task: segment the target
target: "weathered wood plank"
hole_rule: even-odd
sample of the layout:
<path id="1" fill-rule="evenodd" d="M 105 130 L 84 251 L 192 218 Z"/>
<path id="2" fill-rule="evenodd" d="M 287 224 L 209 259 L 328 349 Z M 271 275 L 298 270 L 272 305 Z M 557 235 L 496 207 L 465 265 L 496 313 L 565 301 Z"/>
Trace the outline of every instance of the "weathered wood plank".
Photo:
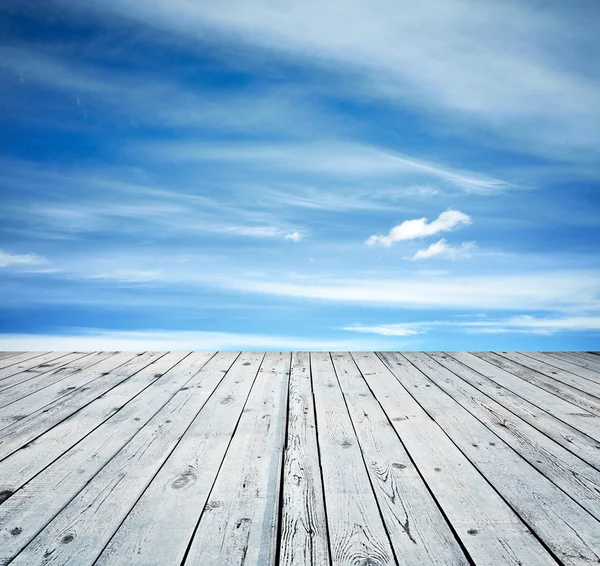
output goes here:
<path id="1" fill-rule="evenodd" d="M 533 426 L 595 468 L 600 471 L 600 443 L 557 417 L 562 415 L 560 407 L 556 407 L 556 415 L 542 409 L 525 398 L 527 391 L 522 391 L 520 396 L 473 369 L 461 363 L 450 356 L 441 352 L 428 352 L 427 355 L 439 364 L 449 370 L 455 375 Z M 540 391 L 538 388 L 513 376 L 517 384 Z M 563 410 L 571 411 L 573 406 L 553 396 L 552 397 L 563 404 Z M 543 391 L 544 395 L 551 395 Z"/>
<path id="2" fill-rule="evenodd" d="M 31 374 L 32 379 L 24 380 L 21 374 L 17 374 L 7 379 L 0 383 L 0 387 L 6 382 L 11 382 L 13 378 L 19 378 L 20 382 L 8 387 L 2 391 L 0 398 L 0 414 L 5 407 L 48 387 L 76 374 L 79 378 L 83 370 L 88 370 L 100 362 L 115 357 L 112 353 L 99 352 L 70 360 L 67 364 L 50 371 L 42 376 L 35 376 L 35 374 Z M 36 404 L 36 399 L 46 399 L 46 393 L 44 392 L 19 405 L 35 410 Z M 124 354 L 124 356 L 131 358 L 132 354 Z M 51 399 L 53 395 L 49 394 L 47 398 Z M 3 422 L 0 419 L 0 428 Z"/>
<path id="3" fill-rule="evenodd" d="M 541 353 L 539 352 L 526 352 L 524 355 L 558 368 L 580 376 L 600 385 L 600 362 L 596 363 L 572 354 L 564 352 Z"/>
<path id="4" fill-rule="evenodd" d="M 284 458 L 283 493 L 283 504 L 281 521 L 280 566 L 330 566 L 328 538 L 320 464 L 316 433 L 316 418 L 312 392 L 310 358 L 309 353 L 293 353 L 289 387 L 287 439 Z"/>
<path id="5" fill-rule="evenodd" d="M 334 365 L 378 503 L 398 562 L 404 565 L 449 565 L 456 566 L 469 563 L 442 514 L 378 402 L 373 396 L 351 356 L 347 354 L 331 353 Z"/>
<path id="6" fill-rule="evenodd" d="M 155 361 L 143 371 L 139 372 L 96 399 L 37 438 L 26 445 L 26 449 L 18 449 L 24 444 L 20 437 L 23 431 L 18 430 L 11 435 L 3 448 L 5 452 L 9 452 L 12 444 L 13 453 L 0 462 L 0 490 L 16 491 L 56 459 L 108 419 L 119 411 L 137 395 L 147 387 L 153 384 L 184 358 L 186 354 L 166 354 Z"/>
<path id="7" fill-rule="evenodd" d="M 529 367 L 525 366 L 520 362 L 514 361 L 506 357 L 498 355 L 494 353 L 482 352 L 473 354 L 505 370 L 510 372 L 524 380 L 529 382 L 594 414 L 600 417 L 600 399 L 570 385 L 565 383 L 567 379 L 558 374 L 559 369 L 556 376 L 551 377 Z"/>
<path id="8" fill-rule="evenodd" d="M 400 354 L 382 354 L 389 368 L 413 397 L 444 431 L 471 462 L 558 558 L 564 564 L 575 565 L 584 562 L 600 562 L 600 523 L 595 518 L 509 447 L 508 445 L 453 399 L 436 386 Z"/>
<path id="9" fill-rule="evenodd" d="M 0 360 L 0 379 L 28 369 L 36 365 L 35 359 L 45 354 L 52 354 L 52 352 L 23 352 L 16 355 Z"/>
<path id="10" fill-rule="evenodd" d="M 213 394 L 182 438 L 175 449 L 134 507 L 99 558 L 95 566 L 119 565 L 125 563 L 137 566 L 159 564 L 181 564 L 201 514 L 206 509 L 209 495 L 253 384 L 263 358 L 262 354 L 253 353 L 240 356 L 231 367 Z"/>
<path id="11" fill-rule="evenodd" d="M 347 408 L 344 401 L 330 356 L 326 353 L 312 353 L 311 358 L 316 415 L 325 496 L 332 565 L 343 565 L 368 564 L 374 565 L 397 564 L 370 483 L 369 478 Z"/>
<path id="12" fill-rule="evenodd" d="M 134 436 L 194 377 L 198 382 L 204 372 L 200 370 L 207 358 L 188 356 L 152 386 L 148 388 L 86 437 L 84 441 L 77 444 L 10 497 L 0 507 L 0 565 L 8 564 L 84 487 Z M 153 365 L 145 367 L 142 371 L 153 374 Z M 214 359 L 206 365 L 218 363 L 218 359 Z"/>
<path id="13" fill-rule="evenodd" d="M 63 355 L 58 359 L 41 364 L 26 371 L 20 372 L 5 378 L 0 381 L 0 406 L 7 404 L 5 394 L 6 391 L 31 380 L 37 380 L 37 387 L 41 388 L 48 384 L 48 379 L 51 379 L 51 375 L 58 370 L 64 371 L 65 366 L 77 361 L 83 362 L 85 358 L 91 356 L 91 354 L 75 353 Z"/>
<path id="14" fill-rule="evenodd" d="M 402 354 L 445 393 L 467 410 L 530 464 L 578 503 L 597 519 L 600 519 L 600 471 L 595 469 L 539 431 L 538 429 L 524 421 L 482 393 L 424 354 L 407 352 Z"/>
<path id="15" fill-rule="evenodd" d="M 121 450 L 12 562 L 13 566 L 43 563 L 47 566 L 91 565 L 97 558 L 129 511 L 176 446 L 182 436 L 202 409 L 204 404 L 224 377 L 224 373 L 216 368 L 209 372 L 197 373 Z M 173 481 L 179 486 L 191 481 L 189 469 Z M 229 367 L 234 354 L 223 363 L 225 370 Z M 65 536 L 71 539 L 65 545 Z"/>
<path id="16" fill-rule="evenodd" d="M 16 448 L 22 446 L 46 431 L 97 397 L 131 376 L 165 354 L 147 354 L 135 356 L 131 359 L 131 354 L 124 354 L 108 358 L 63 380 L 0 409 L 0 420 L 5 426 L 0 431 L 0 460 L 6 456 Z M 26 413 L 37 407 L 32 413 Z"/>
<path id="17" fill-rule="evenodd" d="M 277 558 L 277 536 L 283 449 L 284 445 L 288 386 L 291 358 L 290 353 L 267 353 L 254 383 L 239 423 L 209 497 L 210 501 L 204 509 L 184 563 L 188 566 L 254 565 L 275 566 Z"/>
<path id="18" fill-rule="evenodd" d="M 3 351 L 1 352 L 0 353 L 0 360 L 2 360 L 9 357 L 14 356 L 20 353 L 20 352 L 7 351 Z"/>
<path id="19" fill-rule="evenodd" d="M 479 357 L 467 352 L 453 352 L 447 354 L 455 359 L 509 390 L 519 395 L 544 410 L 554 415 L 595 440 L 600 441 L 599 429 L 600 425 L 600 418 L 593 413 L 577 406 L 564 399 L 545 390 Z"/>
<path id="20" fill-rule="evenodd" d="M 575 365 L 563 362 L 555 358 L 541 354 L 532 353 L 524 354 L 517 352 L 502 352 L 497 355 L 520 364 L 528 368 L 583 392 L 585 394 L 593 395 L 596 399 L 600 399 L 600 375 Z M 588 377 L 579 375 L 587 372 Z M 576 372 L 581 369 L 580 373 Z"/>
<path id="21" fill-rule="evenodd" d="M 585 352 L 579 351 L 575 351 L 573 352 L 567 352 L 571 355 L 578 358 L 593 363 L 597 367 L 600 363 L 600 353 Z"/>
<path id="22" fill-rule="evenodd" d="M 7 382 L 10 378 L 15 384 L 19 382 L 18 377 L 21 376 L 21 381 L 33 378 L 37 375 L 50 371 L 51 368 L 63 365 L 66 361 L 60 362 L 66 358 L 75 359 L 83 357 L 87 354 L 81 352 L 67 353 L 48 352 L 32 359 L 12 366 L 9 366 L 0 370 L 0 387 L 5 388 Z"/>
<path id="23" fill-rule="evenodd" d="M 370 388 L 379 401 L 413 461 L 475 564 L 495 565 L 512 565 L 557 564 L 553 557 L 548 553 L 518 516 L 506 503 L 438 425 L 411 396 L 385 364 L 372 352 L 352 353 L 355 360 Z"/>

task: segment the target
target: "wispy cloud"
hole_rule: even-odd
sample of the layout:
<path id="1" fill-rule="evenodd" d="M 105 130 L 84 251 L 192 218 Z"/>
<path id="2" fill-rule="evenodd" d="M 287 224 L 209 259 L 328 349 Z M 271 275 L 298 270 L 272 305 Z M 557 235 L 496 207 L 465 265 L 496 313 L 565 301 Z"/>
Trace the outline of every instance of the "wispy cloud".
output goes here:
<path id="1" fill-rule="evenodd" d="M 0 267 L 26 266 L 37 265 L 44 262 L 44 259 L 34 254 L 14 254 L 0 250 Z"/>
<path id="2" fill-rule="evenodd" d="M 158 330 L 128 331 L 97 329 L 67 329 L 61 334 L 0 334 L 0 351 L 98 351 L 181 351 L 292 350 L 364 350 L 375 349 L 376 344 L 381 345 L 382 341 L 360 340 L 347 340 L 317 339 L 291 336 L 200 331 L 178 331 Z"/>
<path id="3" fill-rule="evenodd" d="M 447 243 L 446 239 L 443 238 L 432 244 L 427 249 L 419 250 L 409 259 L 416 260 L 424 260 L 434 258 L 441 258 L 455 260 L 469 257 L 471 251 L 475 248 L 475 244 L 472 242 L 463 243 L 459 246 L 454 246 Z"/>
<path id="4" fill-rule="evenodd" d="M 371 325 L 356 325 L 344 327 L 343 330 L 354 332 L 387 336 L 410 336 L 420 334 L 425 334 L 434 330 L 450 330 L 454 332 L 461 330 L 470 334 L 516 334 L 549 335 L 567 332 L 600 332 L 600 316 L 566 316 L 546 317 L 542 318 L 530 315 L 521 315 L 507 318 L 489 318 L 466 320 L 443 320 L 393 324 Z"/>
<path id="5" fill-rule="evenodd" d="M 298 172 L 350 178 L 360 177 L 405 179 L 435 178 L 467 192 L 482 194 L 494 194 L 516 188 L 514 184 L 479 173 L 454 170 L 441 164 L 426 161 L 388 149 L 365 144 L 326 140 L 310 143 L 293 143 L 287 142 L 275 144 L 253 143 L 210 144 L 184 141 L 139 144 L 131 148 L 132 155 L 143 155 L 153 159 L 177 163 L 194 162 L 230 162 L 260 170 Z"/>
<path id="6" fill-rule="evenodd" d="M 123 0 L 86 0 L 78 4 L 130 19 L 195 41 L 206 37 L 207 30 L 213 30 L 230 40 L 252 45 L 320 66 L 328 66 L 339 75 L 346 74 L 353 96 L 382 96 L 399 103 L 425 106 L 462 126 L 466 123 L 501 134 L 508 144 L 520 143 L 544 151 L 559 148 L 597 156 L 600 132 L 597 99 L 600 78 L 592 48 L 574 62 L 565 46 L 572 43 L 572 30 L 576 28 L 581 45 L 593 45 L 594 26 L 585 25 L 585 21 L 595 17 L 586 10 L 568 10 L 557 5 L 541 14 L 535 3 L 521 2 L 476 5 L 466 0 L 428 0 L 418 3 L 383 0 L 375 8 L 368 0 L 329 0 L 323 4 L 311 2 L 284 7 L 262 0 L 247 5 L 239 0 L 194 3 L 187 0 L 127 2 Z M 343 12 L 345 25 L 340 25 L 339 16 Z"/>
<path id="7" fill-rule="evenodd" d="M 470 217 L 458 210 L 447 210 L 439 215 L 438 218 L 429 223 L 426 217 L 418 219 L 404 221 L 390 230 L 389 234 L 385 236 L 379 235 L 372 235 L 365 241 L 369 245 L 379 243 L 387 247 L 389 247 L 396 242 L 421 238 L 437 234 L 441 232 L 450 231 L 462 226 L 470 225 L 472 221 Z M 428 256 L 440 254 L 440 251 L 435 251 Z"/>

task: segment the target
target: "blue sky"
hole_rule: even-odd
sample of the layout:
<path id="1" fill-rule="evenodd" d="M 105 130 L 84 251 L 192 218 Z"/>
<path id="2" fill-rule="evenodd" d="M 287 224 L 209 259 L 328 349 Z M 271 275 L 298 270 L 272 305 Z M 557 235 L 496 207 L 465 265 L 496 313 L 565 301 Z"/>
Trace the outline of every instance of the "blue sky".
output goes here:
<path id="1" fill-rule="evenodd" d="M 600 35 L 600 6 L 596 2 L 335 0 L 296 2 L 265 0 L 109 0 L 49 1 L 36 5 L 9 0 L 0 7 L 0 191 L 0 349 L 438 349 L 455 350 L 600 349 Z"/>

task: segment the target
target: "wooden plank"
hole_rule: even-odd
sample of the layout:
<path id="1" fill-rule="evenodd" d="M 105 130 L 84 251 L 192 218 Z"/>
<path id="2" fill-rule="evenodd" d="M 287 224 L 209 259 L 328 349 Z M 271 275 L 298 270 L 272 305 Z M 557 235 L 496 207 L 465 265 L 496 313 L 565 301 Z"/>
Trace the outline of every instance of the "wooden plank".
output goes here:
<path id="1" fill-rule="evenodd" d="M 283 450 L 285 439 L 285 432 L 288 386 L 291 358 L 290 353 L 267 353 L 254 383 L 239 423 L 209 497 L 210 501 L 204 509 L 184 562 L 185 566 L 197 565 L 210 566 L 253 564 L 264 566 L 275 566 L 277 558 L 277 537 Z"/>
<path id="2" fill-rule="evenodd" d="M 563 381 L 558 381 L 559 375 L 554 376 L 557 380 L 545 375 L 522 364 L 491 352 L 474 352 L 475 355 L 517 376 L 522 379 L 531 383 L 595 415 L 600 416 L 600 399 L 564 383 Z"/>
<path id="3" fill-rule="evenodd" d="M 397 564 L 380 514 L 349 414 L 344 401 L 330 356 L 326 353 L 311 353 L 311 360 L 318 438 L 321 454 L 321 461 L 332 565 L 370 564 L 374 565 Z"/>
<path id="4" fill-rule="evenodd" d="M 596 383 L 600 385 L 600 357 L 598 362 L 593 362 L 568 352 L 553 352 L 549 353 L 531 352 L 526 352 L 525 355 L 572 373 L 578 375 Z"/>
<path id="5" fill-rule="evenodd" d="M 526 399 L 535 405 L 559 418 L 590 437 L 600 442 L 599 432 L 600 420 L 596 415 L 569 402 L 489 362 L 468 352 L 451 352 L 450 356 L 495 382 L 500 386 L 504 387 Z"/>
<path id="6" fill-rule="evenodd" d="M 574 357 L 585 360 L 586 362 L 590 362 L 596 366 L 600 365 L 600 354 L 596 353 L 579 351 L 567 352 Z"/>
<path id="7" fill-rule="evenodd" d="M 224 377 L 224 373 L 218 367 L 192 378 L 123 448 L 12 562 L 15 566 L 42 563 L 46 565 L 77 566 L 94 562 L 135 503 L 177 445 Z M 171 484 L 184 486 L 192 482 L 193 471 L 180 469 L 177 477 L 171 479 Z M 223 368 L 226 372 L 237 354 L 227 354 L 223 360 Z M 69 533 L 73 538 L 68 545 L 64 544 L 65 533 Z M 156 556 L 145 557 L 155 563 Z"/>
<path id="8" fill-rule="evenodd" d="M 0 565 L 6 565 L 33 540 L 57 515 L 112 459 L 131 440 L 136 437 L 155 416 L 168 404 L 177 396 L 176 402 L 170 404 L 170 409 L 189 399 L 193 392 L 189 388 L 201 384 L 202 379 L 210 369 L 219 363 L 220 358 L 214 358 L 205 366 L 207 354 L 188 356 L 166 373 L 163 379 L 158 380 L 86 437 L 84 441 L 77 444 L 0 505 Z M 172 418 L 159 423 L 155 420 L 149 429 L 156 437 L 169 423 L 177 420 Z M 58 539 L 64 546 L 75 541 L 66 533 Z M 152 365 L 141 370 L 152 375 L 154 369 Z M 90 521 L 89 525 L 92 530 L 100 525 L 95 521 Z M 112 490 L 108 489 L 99 499 L 98 504 Z M 51 555 L 44 557 L 43 563 L 47 564 Z M 184 398 L 176 395 L 181 391 L 186 393 Z M 116 475 L 115 481 L 123 479 Z M 148 438 L 148 447 L 153 444 Z"/>
<path id="9" fill-rule="evenodd" d="M 595 518 L 516 453 L 501 439 L 461 406 L 451 397 L 437 387 L 400 354 L 388 353 L 381 356 L 390 369 L 412 396 L 444 431 L 461 451 L 556 556 L 562 563 L 571 565 L 580 564 L 584 561 L 600 563 L 600 523 Z"/>
<path id="10" fill-rule="evenodd" d="M 516 514 L 441 429 L 412 397 L 379 358 L 372 352 L 352 354 L 361 372 L 405 446 L 408 453 L 475 564 L 516 566 L 520 565 L 557 564 Z"/>
<path id="11" fill-rule="evenodd" d="M 21 352 L 3 351 L 1 352 L 0 353 L 0 360 L 13 356 L 17 355 Z"/>
<path id="12" fill-rule="evenodd" d="M 541 393 L 548 395 L 563 404 L 563 408 L 555 407 L 556 413 L 547 412 L 526 399 L 527 390 L 521 392 L 523 396 L 520 396 L 489 378 L 449 356 L 440 352 L 427 352 L 428 356 L 460 378 L 490 398 L 494 400 L 542 432 L 592 466 L 600 471 L 600 443 L 562 420 L 563 412 L 572 410 L 573 406 L 543 391 Z M 527 388 L 531 388 L 538 392 L 538 388 L 512 376 L 518 385 L 523 385 Z"/>
<path id="13" fill-rule="evenodd" d="M 378 402 L 373 396 L 350 354 L 334 353 L 332 357 L 335 369 L 371 481 L 397 561 L 404 565 L 465 565 L 469 563 L 436 503 Z"/>
<path id="14" fill-rule="evenodd" d="M 122 353 L 112 356 L 78 372 L 44 389 L 35 392 L 0 409 L 0 422 L 4 425 L 0 431 L 0 458 L 6 457 L 5 447 L 16 433 L 22 440 L 27 436 L 30 440 L 41 434 L 95 398 L 129 377 L 160 356 L 162 354 L 150 353 L 139 355 Z"/>
<path id="15" fill-rule="evenodd" d="M 280 559 L 281 566 L 329 566 L 330 562 L 325 507 L 316 432 L 316 420 L 311 381 L 310 355 L 305 352 L 293 353 L 289 387 L 287 437 L 284 459 L 283 490 L 283 502 L 281 522 Z"/>
<path id="16" fill-rule="evenodd" d="M 424 354 L 412 353 L 403 353 L 407 359 L 441 389 L 487 427 L 530 464 L 578 503 L 597 519 L 600 519 L 600 472 L 592 467 L 545 435 L 536 428 L 516 416 L 502 406 L 485 395 Z"/>
<path id="17" fill-rule="evenodd" d="M 190 427 L 183 436 L 175 449 L 117 531 L 97 561 L 94 566 L 119 565 L 125 563 L 133 565 L 162 564 L 181 564 L 203 509 L 208 509 L 213 502 L 207 506 L 209 495 L 261 364 L 264 354 L 242 354 L 233 365 Z"/>
<path id="18" fill-rule="evenodd" d="M 119 411 L 145 388 L 153 384 L 184 358 L 186 354 L 167 354 L 157 359 L 144 370 L 139 372 L 96 399 L 37 438 L 26 444 L 26 449 L 18 449 L 23 446 L 22 431 L 18 430 L 8 437 L 7 444 L 3 447 L 5 453 L 13 452 L 0 462 L 0 489 L 14 492 L 21 487 L 46 467 L 80 441 L 97 427 Z"/>
<path id="19" fill-rule="evenodd" d="M 9 378 L 13 378 L 17 375 L 21 376 L 25 379 L 32 378 L 40 374 L 47 372 L 51 368 L 61 366 L 60 360 L 70 355 L 74 359 L 85 356 L 85 353 L 77 352 L 69 354 L 64 352 L 48 352 L 29 360 L 4 368 L 0 370 L 0 387 L 5 387 L 5 383 Z"/>
<path id="20" fill-rule="evenodd" d="M 563 362 L 555 358 L 541 354 L 532 353 L 524 354 L 517 352 L 502 352 L 497 355 L 515 362 L 585 393 L 593 396 L 598 400 L 600 397 L 600 375 L 575 365 Z M 579 374 L 587 372 L 588 377 Z M 578 368 L 581 372 L 577 373 Z"/>
<path id="21" fill-rule="evenodd" d="M 0 379 L 2 378 L 27 369 L 36 365 L 35 358 L 36 358 L 49 353 L 47 352 L 25 352 L 0 360 Z"/>
<path id="22" fill-rule="evenodd" d="M 65 379 L 93 366 L 98 363 L 115 355 L 113 353 L 100 352 L 92 354 L 84 355 L 74 353 L 75 359 L 67 360 L 66 364 L 49 371 L 45 374 L 39 375 L 35 373 L 20 373 L 15 375 L 0 382 L 0 414 L 2 408 Z M 23 378 L 23 375 L 31 375 L 30 379 Z M 35 397 L 31 404 L 35 408 Z M 6 390 L 2 387 L 7 382 Z M 42 392 L 41 397 L 46 396 Z"/>

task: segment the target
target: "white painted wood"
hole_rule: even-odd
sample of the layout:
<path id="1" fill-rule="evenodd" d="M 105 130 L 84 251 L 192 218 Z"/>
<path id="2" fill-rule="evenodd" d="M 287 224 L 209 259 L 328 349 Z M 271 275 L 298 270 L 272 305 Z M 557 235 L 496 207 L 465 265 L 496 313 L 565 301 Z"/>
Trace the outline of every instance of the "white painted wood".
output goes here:
<path id="1" fill-rule="evenodd" d="M 101 352 L 82 356 L 81 354 L 74 354 L 75 358 L 68 360 L 66 364 L 61 366 L 42 375 L 37 375 L 34 373 L 26 373 L 25 376 L 29 375 L 30 379 L 23 377 L 23 373 L 16 374 L 0 382 L 0 409 L 28 396 L 49 386 L 59 382 L 75 374 L 79 374 L 82 370 L 90 368 L 100 362 L 113 356 L 113 354 Z M 30 406 L 35 407 L 35 401 L 33 401 Z M 13 379 L 19 380 L 14 383 Z M 7 385 L 6 389 L 2 386 Z"/>
<path id="2" fill-rule="evenodd" d="M 178 409 L 183 409 L 192 400 L 196 399 L 195 394 L 205 377 L 214 377 L 213 369 L 222 365 L 222 357 L 216 357 L 206 364 L 206 355 L 192 355 L 187 357 L 166 374 L 164 379 L 158 380 L 86 437 L 4 502 L 0 507 L 0 565 L 7 564 L 46 527 L 93 478 L 111 462 L 113 457 L 118 454 L 130 455 L 134 464 L 136 458 L 143 457 L 145 448 L 151 450 L 164 434 L 169 434 L 171 426 L 181 426 L 182 422 L 178 418 Z M 95 506 L 100 505 L 116 486 L 127 476 L 119 469 L 106 484 L 96 483 L 95 486 L 106 485 L 106 490 L 98 495 Z M 82 531 L 75 534 L 83 537 L 106 525 L 94 520 L 93 514 L 88 523 L 81 526 Z M 63 552 L 78 547 L 66 532 L 55 541 L 43 540 L 48 544 L 55 542 L 64 548 Z M 137 439 L 126 452 L 120 452 L 133 439 Z M 150 373 L 154 371 L 153 365 L 141 370 Z M 118 462 L 128 466 L 121 455 Z M 117 496 L 126 497 L 126 493 L 117 491 Z M 43 561 L 34 559 L 30 564 Z M 49 564 L 47 555 L 43 562 Z M 213 390 L 207 386 L 208 393 Z M 106 479 L 105 473 L 101 478 Z"/>
<path id="3" fill-rule="evenodd" d="M 50 352 L 24 352 L 13 356 L 0 360 L 0 379 L 28 369 L 36 365 L 35 359 L 45 354 L 53 354 Z"/>
<path id="4" fill-rule="evenodd" d="M 469 564 L 452 532 L 380 405 L 374 397 L 350 354 L 331 353 L 334 365 L 363 456 L 395 555 L 400 564 L 417 566 L 434 565 L 458 566 Z"/>
<path id="5" fill-rule="evenodd" d="M 373 565 L 396 564 L 390 542 L 378 508 L 350 417 L 343 398 L 330 356 L 326 353 L 311 353 L 311 361 L 318 436 L 319 441 L 332 564 L 341 565 L 369 564 Z"/>
<path id="6" fill-rule="evenodd" d="M 96 566 L 119 565 L 125 563 L 137 566 L 159 564 L 180 564 L 184 556 L 201 514 L 207 507 L 208 497 L 253 384 L 264 354 L 251 353 L 241 355 L 235 362 L 204 407 L 183 436 L 175 449 L 129 514 L 95 564 Z"/>
<path id="7" fill-rule="evenodd" d="M 600 365 L 600 354 L 596 353 L 587 352 L 579 351 L 572 352 L 567 352 L 574 357 L 585 360 L 585 361 L 590 362 L 596 366 Z M 553 355 L 556 352 L 552 352 Z"/>
<path id="8" fill-rule="evenodd" d="M 596 385 L 600 384 L 600 357 L 598 363 L 592 362 L 578 356 L 563 352 L 542 353 L 538 352 L 526 352 L 525 355 L 552 366 L 580 376 L 595 383 Z"/>
<path id="9" fill-rule="evenodd" d="M 449 370 L 455 375 L 533 426 L 595 468 L 600 471 L 600 443 L 562 420 L 555 415 L 541 409 L 526 399 L 527 390 L 521 392 L 523 396 L 518 395 L 487 377 L 441 352 L 427 352 L 428 356 L 442 366 Z M 569 412 L 574 406 L 559 399 Z M 535 386 L 522 382 L 527 387 L 540 391 Z M 557 407 L 557 414 L 561 415 L 561 409 Z M 515 377 L 517 385 L 522 381 Z"/>
<path id="10" fill-rule="evenodd" d="M 293 353 L 289 387 L 287 440 L 284 458 L 283 493 L 283 504 L 281 521 L 280 566 L 330 566 L 328 538 L 320 464 L 316 433 L 316 423 L 311 380 L 310 356 L 308 352 Z"/>
<path id="11" fill-rule="evenodd" d="M 600 375 L 580 367 L 543 354 L 530 353 L 524 354 L 517 352 L 502 352 L 497 355 L 515 362 L 585 393 L 592 395 L 597 399 L 600 399 Z M 579 374 L 587 372 L 587 377 Z"/>
<path id="12" fill-rule="evenodd" d="M 4 425 L 0 431 L 0 459 L 8 454 L 5 447 L 13 442 L 16 433 L 25 443 L 38 436 L 95 398 L 129 377 L 162 355 L 149 353 L 137 356 L 129 354 L 117 354 L 79 371 L 48 387 L 37 391 L 0 409 L 0 422 Z"/>
<path id="13" fill-rule="evenodd" d="M 586 562 L 600 562 L 600 523 L 595 518 L 532 466 L 451 397 L 435 385 L 400 354 L 386 353 L 381 357 L 414 398 L 451 439 L 461 451 L 529 526 L 564 564 L 574 565 Z"/>
<path id="14" fill-rule="evenodd" d="M 73 354 L 67 354 L 58 359 L 44 363 L 40 366 L 37 366 L 26 371 L 17 373 L 13 375 L 0 380 L 0 405 L 4 405 L 6 391 L 16 386 L 32 380 L 36 380 L 38 384 L 38 389 L 46 385 L 51 377 L 57 370 L 61 370 L 60 373 L 64 373 L 65 366 L 74 362 L 81 362 L 87 357 L 93 354 L 71 353 Z"/>
<path id="15" fill-rule="evenodd" d="M 276 566 L 278 520 L 283 449 L 284 445 L 288 386 L 291 360 L 291 353 L 267 353 L 252 388 L 235 434 L 227 451 L 221 470 L 209 495 L 209 501 L 203 512 L 184 564 L 190 566 L 253 565 Z"/>
<path id="16" fill-rule="evenodd" d="M 25 444 L 21 430 L 15 431 L 8 439 L 4 452 L 14 451 L 0 463 L 0 490 L 16 491 L 52 462 L 121 409 L 137 395 L 169 371 L 187 355 L 183 353 L 173 353 L 161 357 L 139 372 L 96 399 L 37 438 L 29 442 L 24 449 L 18 449 Z M 207 359 L 210 354 L 205 354 Z"/>
<path id="17" fill-rule="evenodd" d="M 512 509 L 506 503 L 473 465 L 423 409 L 402 385 L 403 378 L 396 379 L 387 366 L 372 352 L 352 353 L 355 360 L 368 384 L 385 411 L 415 464 L 467 550 L 474 563 L 489 566 L 512 565 L 557 564 Z"/>
<path id="18" fill-rule="evenodd" d="M 562 398 L 547 391 L 479 357 L 467 352 L 453 352 L 448 355 L 497 383 L 499 388 L 504 387 L 526 399 L 535 405 L 559 418 L 573 427 L 594 439 L 600 441 L 598 433 L 600 422 L 600 418 L 594 414 L 579 407 Z"/>
<path id="19" fill-rule="evenodd" d="M 4 351 L 0 352 L 0 360 L 2 360 L 9 357 L 14 356 L 20 353 L 20 352 L 19 352 Z"/>
<path id="20" fill-rule="evenodd" d="M 570 385 L 564 382 L 568 380 L 562 375 L 558 374 L 552 377 L 547 376 L 538 371 L 524 365 L 519 361 L 514 361 L 503 355 L 501 356 L 491 352 L 479 352 L 473 354 L 537 386 L 582 408 L 591 413 L 600 416 L 600 399 Z M 531 359 L 533 365 L 538 364 L 535 360 Z"/>
<path id="21" fill-rule="evenodd" d="M 11 378 L 13 382 L 18 383 L 17 376 L 20 376 L 22 381 L 33 378 L 50 370 L 66 363 L 65 358 L 76 359 L 87 355 L 79 352 L 69 354 L 62 352 L 49 352 L 42 355 L 18 364 L 4 368 L 0 370 L 0 387 L 6 387 L 6 382 Z"/>
<path id="22" fill-rule="evenodd" d="M 542 474 L 560 488 L 596 518 L 600 520 L 600 471 L 595 469 L 539 431 L 538 429 L 524 421 L 482 393 L 424 354 L 407 352 L 402 354 L 445 393 L 467 410 Z"/>

